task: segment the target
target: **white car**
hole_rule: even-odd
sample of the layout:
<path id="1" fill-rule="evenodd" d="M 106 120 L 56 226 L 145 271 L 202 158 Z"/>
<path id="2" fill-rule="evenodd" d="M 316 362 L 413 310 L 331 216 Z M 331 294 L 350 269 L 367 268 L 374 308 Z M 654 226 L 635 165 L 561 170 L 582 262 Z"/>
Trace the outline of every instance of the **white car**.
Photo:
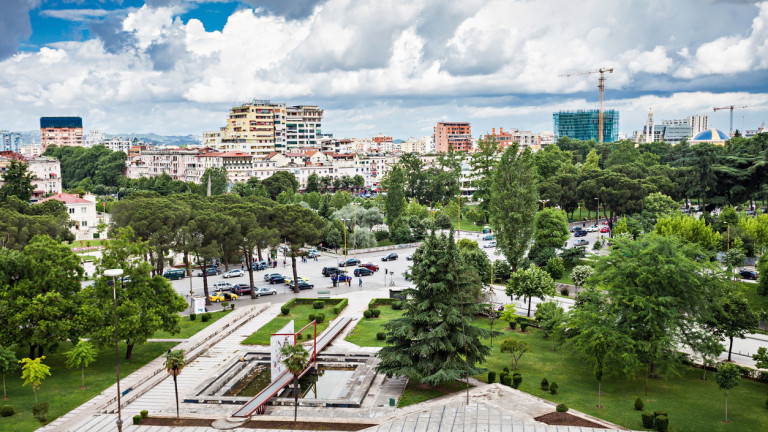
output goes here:
<path id="1" fill-rule="evenodd" d="M 227 282 L 218 282 L 213 284 L 214 292 L 225 291 L 231 291 L 231 290 L 233 286 L 231 283 Z"/>
<path id="2" fill-rule="evenodd" d="M 240 277 L 245 275 L 244 271 L 239 269 L 233 269 L 223 274 L 223 278 Z"/>
<path id="3" fill-rule="evenodd" d="M 495 248 L 496 246 L 496 241 L 492 241 L 483 245 L 483 248 Z"/>
<path id="4" fill-rule="evenodd" d="M 585 229 L 585 231 L 590 232 L 595 232 L 599 231 L 599 227 L 597 225 L 593 225 Z"/>
<path id="5" fill-rule="evenodd" d="M 265 287 L 261 287 L 263 288 L 258 288 L 256 289 L 257 293 L 259 296 L 272 295 L 276 295 L 277 293 L 276 289 L 275 288 Z"/>

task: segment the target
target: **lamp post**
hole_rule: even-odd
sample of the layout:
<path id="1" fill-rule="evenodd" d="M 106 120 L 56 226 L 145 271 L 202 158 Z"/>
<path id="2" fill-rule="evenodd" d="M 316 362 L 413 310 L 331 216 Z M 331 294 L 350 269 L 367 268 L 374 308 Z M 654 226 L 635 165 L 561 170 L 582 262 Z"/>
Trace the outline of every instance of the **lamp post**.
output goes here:
<path id="1" fill-rule="evenodd" d="M 539 200 L 540 204 L 541 202 L 544 210 L 546 208 L 546 204 L 549 200 L 549 199 L 545 199 L 543 200 Z"/>
<path id="2" fill-rule="evenodd" d="M 122 432 L 121 407 L 121 400 L 119 364 L 118 342 L 117 321 L 117 315 L 116 308 L 117 304 L 116 297 L 116 278 L 123 275 L 123 269 L 109 269 L 104 272 L 104 275 L 113 279 L 113 305 L 114 327 L 115 356 L 116 362 L 117 393 L 117 410 L 118 414 L 117 425 L 118 432 Z"/>

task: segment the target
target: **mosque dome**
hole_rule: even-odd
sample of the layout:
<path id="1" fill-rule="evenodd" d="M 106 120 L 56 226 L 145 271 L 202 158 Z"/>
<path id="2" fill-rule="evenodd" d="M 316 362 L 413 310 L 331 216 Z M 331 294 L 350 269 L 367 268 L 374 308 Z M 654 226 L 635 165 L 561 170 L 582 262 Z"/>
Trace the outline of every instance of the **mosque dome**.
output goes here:
<path id="1" fill-rule="evenodd" d="M 709 129 L 698 133 L 697 135 L 692 138 L 691 142 L 722 142 L 729 139 L 728 135 L 720 130 L 716 129 Z"/>

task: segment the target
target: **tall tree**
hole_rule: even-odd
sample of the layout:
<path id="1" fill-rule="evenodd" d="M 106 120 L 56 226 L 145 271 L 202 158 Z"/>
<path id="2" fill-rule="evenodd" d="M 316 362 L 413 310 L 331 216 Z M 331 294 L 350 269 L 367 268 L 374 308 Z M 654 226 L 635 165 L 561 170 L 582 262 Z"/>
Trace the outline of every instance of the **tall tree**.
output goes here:
<path id="1" fill-rule="evenodd" d="M 388 175 L 386 185 L 388 189 L 385 202 L 386 220 L 388 225 L 393 225 L 397 219 L 401 216 L 405 208 L 404 175 L 403 171 L 399 166 L 395 166 Z"/>
<path id="2" fill-rule="evenodd" d="M 262 181 L 262 183 L 265 188 L 269 198 L 275 200 L 280 193 L 284 191 L 290 191 L 294 193 L 298 191 L 299 183 L 298 181 L 292 173 L 285 171 L 279 171 Z"/>
<path id="3" fill-rule="evenodd" d="M 208 281 L 207 269 L 216 257 L 220 256 L 220 246 L 228 234 L 235 231 L 235 227 L 236 223 L 232 217 L 219 214 L 218 206 L 210 206 L 197 212 L 192 217 L 189 223 L 188 228 L 190 235 L 190 241 L 191 249 L 194 253 L 201 268 L 203 277 L 204 294 L 206 298 L 206 304 L 210 305 Z"/>
<path id="4" fill-rule="evenodd" d="M 498 143 L 494 136 L 488 137 L 490 138 L 477 140 L 477 151 L 470 156 L 470 165 L 472 170 L 473 180 L 472 182 L 475 189 L 473 195 L 473 199 L 477 200 L 479 208 L 485 219 L 489 216 L 492 191 L 493 177 L 492 172 L 496 165 L 500 155 L 500 151 Z"/>
<path id="5" fill-rule="evenodd" d="M 759 323 L 759 317 L 750 307 L 749 303 L 743 294 L 731 288 L 724 295 L 716 306 L 715 311 L 714 321 L 711 327 L 712 332 L 729 340 L 728 351 L 728 360 L 730 363 L 734 337 L 744 339 L 747 333 L 758 327 Z"/>
<path id="6" fill-rule="evenodd" d="M 534 297 L 542 299 L 556 294 L 555 282 L 546 271 L 532 264 L 529 268 L 513 272 L 506 286 L 506 295 L 527 298 L 528 304 L 528 311 L 527 316 L 530 316 L 531 308 L 531 298 Z"/>
<path id="7" fill-rule="evenodd" d="M 0 346 L 0 374 L 2 374 L 3 386 L 3 399 L 7 399 L 6 386 L 5 378 L 6 374 L 13 372 L 18 368 L 18 360 L 13 349 Z"/>
<path id="8" fill-rule="evenodd" d="M 179 404 L 178 395 L 177 378 L 186 364 L 185 356 L 185 352 L 182 348 L 178 350 L 168 350 L 164 357 L 164 367 L 168 373 L 173 377 L 176 403 L 177 421 L 179 420 Z"/>
<path id="9" fill-rule="evenodd" d="M 298 376 L 306 369 L 309 359 L 309 354 L 301 344 L 296 344 L 292 345 L 288 344 L 283 347 L 280 352 L 283 363 L 294 378 L 294 387 L 293 391 L 294 395 L 294 422 L 297 422 L 297 415 L 299 391 L 298 384 Z"/>
<path id="10" fill-rule="evenodd" d="M 235 237 L 237 244 L 244 256 L 249 277 L 249 281 L 251 290 L 251 298 L 256 298 L 257 294 L 254 284 L 253 266 L 254 258 L 254 254 L 257 250 L 259 254 L 259 259 L 261 259 L 260 253 L 262 249 L 268 246 L 278 244 L 280 237 L 280 233 L 273 225 L 274 216 L 271 209 L 250 203 L 240 205 L 230 208 L 228 212 L 234 219 L 238 230 Z"/>
<path id="11" fill-rule="evenodd" d="M 424 164 L 419 154 L 413 153 L 405 153 L 398 159 L 398 165 L 403 172 L 405 196 L 414 200 L 421 202 L 426 200 L 429 183 L 426 172 L 424 168 Z"/>
<path id="12" fill-rule="evenodd" d="M 568 220 L 564 211 L 552 208 L 546 208 L 536 214 L 534 238 L 534 243 L 530 251 L 529 256 L 535 260 L 538 255 L 545 251 L 552 251 L 563 248 L 570 236 L 568 229 Z"/>
<path id="13" fill-rule="evenodd" d="M 222 167 L 214 167 L 206 169 L 201 178 L 201 192 L 204 196 L 208 196 L 208 186 L 210 182 L 210 195 L 212 196 L 221 195 L 227 192 L 229 187 L 229 177 L 228 179 L 226 168 Z"/>
<path id="14" fill-rule="evenodd" d="M 534 229 L 535 214 L 538 208 L 538 196 L 536 184 L 536 171 L 531 149 L 527 147 L 519 153 L 517 146 L 510 146 L 502 155 L 494 173 L 490 208 L 491 224 L 495 231 L 497 244 L 511 266 L 516 271 L 528 248 Z"/>
<path id="15" fill-rule="evenodd" d="M 27 164 L 11 158 L 10 164 L 2 174 L 2 181 L 3 185 L 0 189 L 0 201 L 5 201 L 10 196 L 14 196 L 24 202 L 29 202 L 34 188 L 31 183 L 33 175 L 28 169 Z"/>
<path id="16" fill-rule="evenodd" d="M 434 386 L 450 381 L 477 374 L 483 371 L 479 366 L 490 353 L 490 348 L 482 343 L 482 339 L 491 336 L 490 331 L 476 327 L 471 324 L 473 317 L 484 308 L 470 293 L 473 287 L 479 285 L 476 274 L 467 270 L 454 240 L 452 230 L 449 236 L 435 235 L 434 230 L 414 254 L 414 265 L 411 273 L 415 287 L 404 290 L 409 299 L 402 317 L 384 324 L 387 333 L 386 346 L 378 352 L 381 362 L 376 366 L 377 372 L 407 377 Z"/>
<path id="17" fill-rule="evenodd" d="M 728 390 L 736 387 L 739 385 L 741 377 L 738 366 L 731 363 L 724 363 L 719 366 L 716 378 L 719 388 L 725 390 L 725 422 L 728 422 L 727 416 L 728 406 L 727 400 L 728 394 Z"/>
<path id="18" fill-rule="evenodd" d="M 308 176 L 307 181 L 307 185 L 304 193 L 319 192 L 321 191 L 320 177 L 315 173 L 313 173 Z"/>
<path id="19" fill-rule="evenodd" d="M 280 233 L 288 246 L 293 270 L 294 292 L 299 293 L 296 259 L 299 255 L 300 249 L 306 245 L 315 245 L 320 242 L 326 223 L 318 214 L 311 210 L 298 205 L 288 205 L 275 208 L 276 220 L 276 226 L 280 226 Z"/>

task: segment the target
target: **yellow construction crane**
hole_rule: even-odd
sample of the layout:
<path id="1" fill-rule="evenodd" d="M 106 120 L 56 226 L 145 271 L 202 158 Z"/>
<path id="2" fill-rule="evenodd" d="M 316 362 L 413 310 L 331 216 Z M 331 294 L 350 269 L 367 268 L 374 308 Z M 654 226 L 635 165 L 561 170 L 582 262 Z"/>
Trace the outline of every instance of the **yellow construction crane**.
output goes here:
<path id="1" fill-rule="evenodd" d="M 723 107 L 715 107 L 712 112 L 716 112 L 719 110 L 730 110 L 730 125 L 729 136 L 733 137 L 733 109 L 742 109 L 756 107 L 760 107 L 768 105 L 768 101 L 760 104 L 754 105 L 736 106 L 732 105 Z"/>
<path id="2" fill-rule="evenodd" d="M 599 111 L 599 142 L 603 143 L 604 138 L 603 134 L 604 126 L 603 99 L 604 91 L 605 72 L 611 73 L 615 70 L 612 68 L 604 68 L 606 67 L 596 70 L 573 73 L 571 74 L 561 75 L 561 77 L 569 77 L 579 75 L 588 75 L 598 73 L 600 74 L 598 89 L 599 87 L 599 104 L 600 102 Z"/>

